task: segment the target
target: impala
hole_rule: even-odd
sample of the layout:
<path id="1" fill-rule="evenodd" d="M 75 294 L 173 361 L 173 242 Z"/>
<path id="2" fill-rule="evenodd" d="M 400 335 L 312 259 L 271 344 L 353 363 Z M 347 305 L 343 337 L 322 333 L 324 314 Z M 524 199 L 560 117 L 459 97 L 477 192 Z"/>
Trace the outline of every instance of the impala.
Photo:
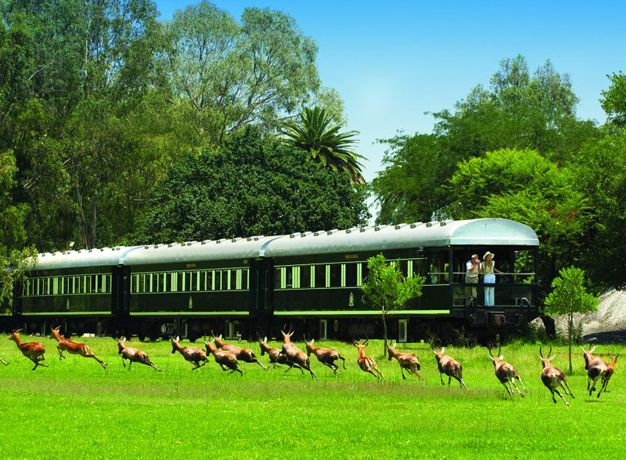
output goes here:
<path id="1" fill-rule="evenodd" d="M 552 350 L 551 346 L 547 357 L 543 357 L 542 348 L 540 345 L 539 357 L 543 365 L 543 370 L 541 374 L 541 379 L 544 384 L 551 392 L 553 402 L 556 403 L 555 394 L 556 393 L 568 407 L 569 403 L 558 390 L 558 387 L 562 387 L 565 393 L 570 395 L 573 399 L 574 396 L 569 387 L 564 373 L 558 368 L 553 365 L 551 361 L 553 360 L 555 356 L 550 356 Z"/>
<path id="2" fill-rule="evenodd" d="M 602 385 L 600 390 L 597 396 L 599 398 L 601 393 L 606 390 L 608 384 L 615 370 L 617 359 L 619 355 L 615 355 L 610 363 L 606 364 L 606 369 L 602 376 Z"/>
<path id="3" fill-rule="evenodd" d="M 459 382 L 461 387 L 467 389 L 467 388 L 462 378 L 462 364 L 449 356 L 445 355 L 445 347 L 441 348 L 440 352 L 436 352 L 431 346 L 431 350 L 435 356 L 438 366 L 438 368 L 442 385 L 445 385 L 443 378 L 444 373 L 449 377 L 448 385 L 450 386 L 452 377 Z"/>
<path id="4" fill-rule="evenodd" d="M 306 353 L 305 353 L 297 347 L 291 342 L 291 338 L 294 332 L 286 333 L 281 330 L 283 337 L 283 346 L 282 351 L 287 356 L 289 368 L 284 372 L 288 372 L 292 367 L 297 366 L 308 371 L 311 375 L 311 377 L 317 379 L 317 377 L 310 367 L 310 360 Z"/>
<path id="5" fill-rule="evenodd" d="M 488 348 L 489 355 L 493 363 L 496 376 L 511 397 L 515 395 L 512 390 L 513 387 L 523 398 L 525 396 L 516 385 L 515 380 L 516 378 L 518 380 L 525 392 L 527 391 L 524 384 L 514 366 L 504 360 L 503 356 L 501 353 L 501 348 L 499 345 L 497 355 L 494 357 L 490 348 Z"/>
<path id="6" fill-rule="evenodd" d="M 339 368 L 340 367 L 334 362 L 341 359 L 343 363 L 343 368 L 346 369 L 345 358 L 340 355 L 335 349 L 329 348 L 324 348 L 314 345 L 314 338 L 308 343 L 305 338 L 305 342 L 308 358 L 313 353 L 315 355 L 319 362 L 327 366 L 336 374 Z"/>
<path id="7" fill-rule="evenodd" d="M 156 367 L 151 361 L 146 353 L 138 349 L 129 347 L 125 345 L 126 339 L 125 337 L 121 337 L 118 341 L 118 352 L 121 356 L 124 368 L 125 366 L 125 360 L 128 360 L 129 362 L 128 370 L 130 371 L 132 363 L 135 362 L 146 365 L 153 368 L 156 371 L 160 372 L 161 370 Z"/>
<path id="8" fill-rule="evenodd" d="M 60 359 L 66 358 L 65 357 L 62 352 L 66 351 L 71 354 L 77 354 L 83 357 L 93 359 L 99 363 L 105 371 L 107 367 L 106 363 L 105 363 L 92 353 L 90 347 L 86 344 L 67 339 L 59 333 L 60 327 L 57 327 L 51 330 L 54 338 L 58 343 L 57 348 L 59 352 Z"/>
<path id="9" fill-rule="evenodd" d="M 359 366 L 363 371 L 371 374 L 379 380 L 384 380 L 384 377 L 382 373 L 379 369 L 374 359 L 370 357 L 365 354 L 365 349 L 368 344 L 368 340 L 360 343 L 356 342 L 356 340 L 353 344 L 358 350 L 358 356 L 357 361 Z"/>
<path id="10" fill-rule="evenodd" d="M 421 376 L 417 372 L 421 367 L 418 357 L 412 353 L 401 353 L 396 350 L 395 344 L 394 344 L 387 347 L 390 362 L 394 357 L 398 362 L 401 369 L 403 379 L 406 379 L 404 372 L 405 368 L 409 374 L 412 374 L 421 379 Z"/>
<path id="11" fill-rule="evenodd" d="M 243 375 L 242 371 L 238 367 L 238 361 L 236 356 L 231 352 L 219 348 L 214 344 L 208 341 L 205 341 L 205 345 L 207 353 L 211 353 L 214 357 L 217 364 L 219 364 L 223 371 L 229 369 L 232 371 L 229 373 L 239 372 L 242 377 Z"/>
<path id="12" fill-rule="evenodd" d="M 278 364 L 289 365 L 289 362 L 286 354 L 282 353 L 282 351 L 277 348 L 271 347 L 267 342 L 267 336 L 263 340 L 259 339 L 259 344 L 261 352 L 261 356 L 268 354 L 270 362 L 274 367 L 278 367 Z M 294 365 L 294 367 L 298 367 L 302 372 L 302 368 L 298 366 Z"/>
<path id="13" fill-rule="evenodd" d="M 25 343 L 21 341 L 19 333 L 20 333 L 21 329 L 17 329 L 11 333 L 9 340 L 15 341 L 22 354 L 32 361 L 35 365 L 32 370 L 34 371 L 38 366 L 49 367 L 42 363 L 45 359 L 44 355 L 45 353 L 45 349 L 44 345 L 39 342 L 34 341 Z"/>
<path id="14" fill-rule="evenodd" d="M 256 363 L 264 369 L 268 369 L 268 367 L 261 363 L 256 357 L 254 353 L 251 349 L 247 349 L 243 348 L 227 343 L 222 340 L 221 334 L 219 337 L 214 337 L 215 345 L 219 348 L 229 352 L 235 355 L 238 360 L 249 363 Z"/>
<path id="15" fill-rule="evenodd" d="M 208 359 L 205 351 L 200 348 L 190 347 L 182 347 L 179 342 L 181 338 L 177 337 L 176 339 L 171 338 L 172 350 L 172 354 L 178 352 L 182 355 L 184 359 L 194 364 L 194 368 L 191 370 L 195 370 L 202 366 L 207 365 Z"/>

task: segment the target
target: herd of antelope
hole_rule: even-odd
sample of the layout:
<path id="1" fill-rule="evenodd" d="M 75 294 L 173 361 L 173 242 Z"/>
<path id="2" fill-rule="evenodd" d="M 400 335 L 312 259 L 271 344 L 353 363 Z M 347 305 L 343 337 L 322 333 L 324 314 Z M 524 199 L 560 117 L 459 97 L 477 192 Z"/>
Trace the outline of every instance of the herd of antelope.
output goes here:
<path id="1" fill-rule="evenodd" d="M 332 370 L 335 375 L 340 372 L 340 366 L 335 362 L 340 361 L 346 370 L 345 358 L 335 349 L 319 347 L 314 342 L 305 340 L 306 352 L 297 347 L 291 340 L 294 332 L 282 332 L 283 344 L 281 349 L 271 347 L 265 338 L 259 341 L 261 356 L 268 354 L 270 364 L 274 367 L 281 365 L 287 366 L 286 373 L 295 367 L 310 374 L 314 380 L 318 377 L 311 368 L 310 355 L 314 355 L 320 363 Z M 193 364 L 193 371 L 207 364 L 211 354 L 222 370 L 244 374 L 239 367 L 241 362 L 255 363 L 264 369 L 269 368 L 259 361 L 253 350 L 226 343 L 221 335 L 203 343 L 205 348 L 182 346 L 178 337 L 171 339 L 172 353 L 180 353 L 185 360 Z M 612 356 L 609 363 L 594 354 L 595 346 L 589 350 L 582 348 L 588 380 L 587 389 L 590 397 L 596 390 L 596 383 L 600 379 L 600 387 L 596 397 L 607 391 L 607 386 L 615 370 L 618 355 Z M 541 345 L 538 353 L 543 367 L 540 378 L 551 393 L 552 399 L 556 404 L 555 393 L 569 407 L 569 403 L 561 392 L 574 398 L 564 373 L 551 363 L 555 356 L 551 356 L 552 346 L 545 357 Z M 519 374 L 513 365 L 505 361 L 500 346 L 495 356 L 488 347 L 488 354 L 493 363 L 495 375 L 510 397 L 517 393 L 524 398 L 527 390 Z M 459 382 L 460 387 L 467 389 L 463 377 L 462 363 L 445 354 L 445 346 L 438 351 L 431 347 L 438 367 L 441 384 L 445 386 L 444 375 L 448 377 L 448 387 L 453 379 Z M 87 344 L 64 338 L 58 326 L 52 330 L 52 336 L 56 341 L 60 359 L 65 359 L 64 352 L 92 359 L 106 370 L 108 365 L 95 355 Z M 19 328 L 10 334 L 9 339 L 14 341 L 22 354 L 34 363 L 33 371 L 39 366 L 48 367 L 44 362 L 45 346 L 39 342 L 22 342 Z M 126 345 L 126 338 L 117 338 L 118 350 L 125 368 L 127 359 L 129 372 L 133 361 L 160 371 L 144 351 Z M 420 362 L 416 354 L 398 352 L 393 344 L 387 348 L 389 360 L 396 359 L 400 367 L 402 378 L 406 380 L 405 371 L 419 379 Z M 384 377 L 375 360 L 366 354 L 367 340 L 360 342 L 356 341 L 352 343 L 357 349 L 357 362 L 361 370 L 372 375 L 379 381 L 383 381 Z M 0 364 L 6 366 L 10 364 L 0 357 Z"/>

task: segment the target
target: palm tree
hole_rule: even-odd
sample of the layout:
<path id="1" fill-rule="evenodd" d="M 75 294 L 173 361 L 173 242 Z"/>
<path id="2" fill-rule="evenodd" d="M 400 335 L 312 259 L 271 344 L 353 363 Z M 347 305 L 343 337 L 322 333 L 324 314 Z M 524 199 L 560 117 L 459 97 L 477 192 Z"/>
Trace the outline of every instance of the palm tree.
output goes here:
<path id="1" fill-rule="evenodd" d="M 340 132 L 341 127 L 333 120 L 332 116 L 323 109 L 318 107 L 306 108 L 299 114 L 298 120 L 291 120 L 285 123 L 281 131 L 286 141 L 295 146 L 310 152 L 314 160 L 319 161 L 325 168 L 347 174 L 355 184 L 364 184 L 365 180 L 362 174 L 362 164 L 357 160 L 365 158 L 351 150 L 356 142 L 356 131 Z"/>

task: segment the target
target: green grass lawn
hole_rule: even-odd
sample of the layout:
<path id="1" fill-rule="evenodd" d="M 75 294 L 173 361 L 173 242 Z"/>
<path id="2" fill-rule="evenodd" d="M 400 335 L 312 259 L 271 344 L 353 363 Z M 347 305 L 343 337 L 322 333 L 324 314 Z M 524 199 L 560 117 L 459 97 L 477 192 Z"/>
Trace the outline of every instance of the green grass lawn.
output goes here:
<path id="1" fill-rule="evenodd" d="M 410 378 L 403 382 L 397 362 L 381 358 L 382 342 L 370 342 L 369 353 L 376 358 L 387 381 L 381 384 L 357 368 L 355 347 L 340 343 L 330 343 L 346 356 L 348 368 L 338 377 L 311 357 L 319 382 L 295 369 L 287 373 L 280 369 L 264 370 L 254 364 L 243 364 L 243 377 L 222 372 L 212 359 L 208 365 L 196 371 L 178 354 L 172 356 L 170 343 L 128 343 L 146 351 L 163 373 L 135 363 L 130 372 L 123 368 L 113 339 L 84 339 L 110 366 L 106 373 L 96 362 L 72 355 L 60 362 L 54 341 L 44 337 L 49 367 L 31 372 L 32 363 L 21 355 L 14 343 L 3 338 L 0 342 L 0 356 L 11 363 L 0 367 L 1 458 L 237 458 L 449 458 L 469 457 L 494 458 L 569 458 L 573 457 L 624 458 L 626 451 L 622 438 L 626 432 L 626 394 L 619 365 L 606 393 L 599 399 L 585 395 L 586 381 L 581 350 L 576 348 L 574 374 L 568 378 L 576 398 L 568 408 L 560 401 L 555 405 L 539 378 L 541 369 L 537 346 L 514 344 L 502 349 L 506 359 L 516 366 L 529 390 L 526 398 L 508 398 L 493 373 L 493 367 L 485 349 L 447 348 L 448 353 L 463 363 L 467 391 L 441 385 L 433 355 L 423 344 L 400 346 L 418 353 L 422 364 L 421 381 Z M 565 370 L 567 362 L 566 347 L 555 349 L 555 364 Z M 624 346 L 597 346 L 597 352 L 626 352 Z M 250 346 L 257 352 L 257 343 Z"/>

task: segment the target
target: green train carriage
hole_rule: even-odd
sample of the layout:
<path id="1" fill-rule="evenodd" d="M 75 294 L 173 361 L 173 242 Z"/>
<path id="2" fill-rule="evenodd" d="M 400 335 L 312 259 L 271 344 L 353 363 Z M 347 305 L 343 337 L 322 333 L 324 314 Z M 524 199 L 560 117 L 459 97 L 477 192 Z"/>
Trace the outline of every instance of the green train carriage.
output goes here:
<path id="1" fill-rule="evenodd" d="M 397 262 L 406 275 L 420 274 L 427 278 L 422 297 L 403 308 L 390 313 L 392 333 L 400 340 L 425 338 L 434 331 L 441 333 L 455 327 L 490 333 L 518 327 L 537 316 L 535 266 L 537 259 L 538 240 L 532 229 L 520 223 L 503 219 L 478 219 L 355 228 L 274 236 L 76 251 L 42 255 L 15 297 L 11 324 L 42 331 L 60 323 L 70 332 L 125 333 L 154 338 L 176 334 L 193 339 L 212 332 L 232 336 L 275 335 L 281 327 L 294 327 L 313 337 L 347 338 L 380 335 L 380 313 L 363 299 L 360 287 L 367 278 L 367 258 L 380 253 Z M 496 306 L 483 306 L 483 284 L 477 284 L 477 298 L 468 298 L 465 280 L 465 263 L 472 253 L 482 253 L 488 250 L 495 252 L 497 266 L 502 272 L 495 287 Z"/>

